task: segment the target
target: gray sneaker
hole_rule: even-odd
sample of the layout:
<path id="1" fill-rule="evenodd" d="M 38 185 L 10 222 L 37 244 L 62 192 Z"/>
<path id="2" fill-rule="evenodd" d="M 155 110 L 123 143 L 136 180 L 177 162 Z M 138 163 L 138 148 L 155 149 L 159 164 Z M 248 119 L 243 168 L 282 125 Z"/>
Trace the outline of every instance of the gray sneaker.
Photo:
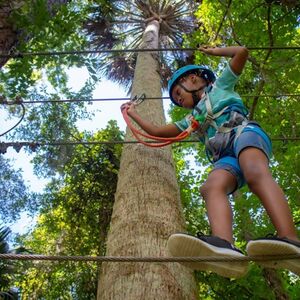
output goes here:
<path id="1" fill-rule="evenodd" d="M 249 241 L 246 249 L 249 256 L 275 255 L 291 255 L 296 254 L 300 255 L 300 242 L 294 241 L 287 238 L 279 238 L 275 236 L 267 236 L 267 237 Z M 281 269 L 287 269 L 295 274 L 300 275 L 300 258 L 298 259 L 281 260 L 267 261 L 259 261 L 258 263 L 264 267 L 270 268 Z"/>
<path id="2" fill-rule="evenodd" d="M 227 241 L 218 237 L 199 234 L 195 237 L 184 233 L 177 233 L 170 236 L 168 242 L 168 248 L 171 255 L 175 257 L 193 257 L 210 256 L 234 258 L 239 257 L 244 257 L 242 252 Z M 224 277 L 237 278 L 244 276 L 247 272 L 248 268 L 248 262 L 244 261 L 233 261 L 231 262 L 183 262 L 184 265 L 195 270 L 208 271 L 214 272 Z"/>

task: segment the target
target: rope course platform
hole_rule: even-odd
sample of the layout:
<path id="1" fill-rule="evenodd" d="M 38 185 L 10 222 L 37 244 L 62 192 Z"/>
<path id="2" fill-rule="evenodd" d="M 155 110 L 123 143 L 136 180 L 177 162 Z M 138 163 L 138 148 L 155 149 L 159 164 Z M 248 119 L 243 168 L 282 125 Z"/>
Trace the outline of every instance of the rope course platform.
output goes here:
<path id="1" fill-rule="evenodd" d="M 177 262 L 229 262 L 252 261 L 254 262 L 259 261 L 264 261 L 285 260 L 300 259 L 300 254 L 275 255 L 253 256 L 232 257 L 220 256 L 217 257 L 213 256 L 185 257 L 151 257 L 153 256 L 145 257 L 119 256 L 66 256 L 58 255 L 54 256 L 50 255 L 19 254 L 18 254 L 0 254 L 0 260 L 22 260 L 55 261 L 66 261 L 89 262 L 160 262 L 164 263 Z"/>

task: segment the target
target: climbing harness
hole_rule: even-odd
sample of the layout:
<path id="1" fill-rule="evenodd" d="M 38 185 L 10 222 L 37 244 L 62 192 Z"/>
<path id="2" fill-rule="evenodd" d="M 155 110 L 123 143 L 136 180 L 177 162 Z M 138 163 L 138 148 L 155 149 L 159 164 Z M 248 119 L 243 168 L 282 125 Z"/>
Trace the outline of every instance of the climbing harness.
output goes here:
<path id="1" fill-rule="evenodd" d="M 220 154 L 220 150 L 226 146 L 232 137 L 232 133 L 234 133 L 234 137 L 233 142 L 234 143 L 242 132 L 245 127 L 250 123 L 246 116 L 239 111 L 236 111 L 229 106 L 224 107 L 219 112 L 213 113 L 210 97 L 208 92 L 205 92 L 204 96 L 201 101 L 204 101 L 206 109 L 206 116 L 198 115 L 195 116 L 196 120 L 198 120 L 200 125 L 196 131 L 192 133 L 197 135 L 200 140 L 203 140 L 206 147 L 206 152 L 208 159 L 212 162 L 218 159 Z M 230 118 L 228 122 L 224 123 L 220 126 L 217 125 L 216 120 L 219 117 L 226 111 L 231 113 Z M 210 126 L 216 130 L 216 134 L 209 139 L 207 131 Z M 195 108 L 196 112 L 198 110 Z"/>
<path id="2" fill-rule="evenodd" d="M 163 147 L 182 140 L 189 136 L 193 131 L 197 130 L 199 126 L 199 122 L 194 118 L 192 116 L 191 121 L 191 125 L 185 130 L 175 137 L 166 137 L 168 138 L 154 136 L 144 133 L 135 128 L 132 124 L 129 117 L 127 112 L 129 108 L 127 108 L 122 110 L 123 117 L 127 125 L 130 129 L 137 140 L 142 144 L 151 147 Z M 134 105 L 138 105 L 144 101 L 146 97 L 145 94 L 144 94 L 139 97 L 135 96 L 131 101 Z M 140 138 L 140 136 L 154 140 L 154 142 L 146 142 Z"/>
<path id="3" fill-rule="evenodd" d="M 192 134 L 196 135 L 200 140 L 203 139 L 207 150 L 207 155 L 210 161 L 212 156 L 214 162 L 218 157 L 221 148 L 228 143 L 231 136 L 230 133 L 234 130 L 235 135 L 234 140 L 235 141 L 249 122 L 245 116 L 238 112 L 232 111 L 234 118 L 229 124 L 223 124 L 222 126 L 218 126 L 215 120 L 231 107 L 227 106 L 216 113 L 213 113 L 212 107 L 209 95 L 206 91 L 205 96 L 201 99 L 205 101 L 206 111 L 206 116 L 201 115 L 189 116 L 190 126 L 182 132 L 177 137 L 168 137 L 168 138 L 149 135 L 140 131 L 133 126 L 127 112 L 128 108 L 123 110 L 122 112 L 125 122 L 132 132 L 135 138 L 141 143 L 150 147 L 161 147 L 169 145 L 175 142 L 183 140 Z M 131 101 L 136 105 L 138 105 L 144 101 L 146 97 L 144 94 L 139 97 L 135 96 Z M 210 139 L 206 132 L 211 125 L 216 131 L 216 135 Z M 140 136 L 156 141 L 154 142 L 146 142 L 141 139 Z M 214 142 L 216 145 L 212 146 Z"/>

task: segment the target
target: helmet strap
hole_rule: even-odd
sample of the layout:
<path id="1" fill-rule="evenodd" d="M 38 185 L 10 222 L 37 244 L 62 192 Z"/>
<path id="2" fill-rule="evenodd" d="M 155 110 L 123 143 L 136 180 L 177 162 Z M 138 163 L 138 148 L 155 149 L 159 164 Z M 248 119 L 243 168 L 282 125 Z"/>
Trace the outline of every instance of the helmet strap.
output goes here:
<path id="1" fill-rule="evenodd" d="M 194 105 L 195 107 L 198 104 L 201 98 L 197 95 L 197 92 L 204 89 L 204 88 L 208 86 L 208 85 L 201 86 L 199 89 L 192 90 L 188 90 L 181 82 L 178 82 L 178 85 L 187 92 L 192 94 L 192 97 Z"/>

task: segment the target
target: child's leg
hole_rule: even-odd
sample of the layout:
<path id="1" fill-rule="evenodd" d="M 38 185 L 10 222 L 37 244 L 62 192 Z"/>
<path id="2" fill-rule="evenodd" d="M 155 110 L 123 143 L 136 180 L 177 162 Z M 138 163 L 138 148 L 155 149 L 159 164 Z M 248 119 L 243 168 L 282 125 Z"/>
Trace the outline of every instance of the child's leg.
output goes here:
<path id="1" fill-rule="evenodd" d="M 236 188 L 237 182 L 235 176 L 228 171 L 223 169 L 216 169 L 209 174 L 208 178 L 204 184 L 200 189 L 201 194 L 204 199 L 206 203 L 207 212 L 212 232 L 212 234 L 228 241 L 233 244 L 232 223 L 232 211 L 228 199 L 227 194 L 231 192 Z"/>
<path id="2" fill-rule="evenodd" d="M 233 165 L 220 160 L 214 165 L 215 169 L 210 173 L 206 182 L 201 188 L 201 193 L 206 202 L 208 216 L 212 231 L 212 235 L 207 235 L 197 234 L 197 237 L 193 237 L 187 234 L 181 233 L 171 235 L 168 240 L 168 249 L 173 256 L 185 257 L 204 256 L 217 256 L 235 258 L 239 258 L 244 256 L 241 251 L 233 246 L 232 229 L 232 212 L 227 198 L 227 194 L 233 191 L 237 186 L 237 179 L 232 169 L 237 165 L 237 159 L 231 158 L 235 163 Z M 209 271 L 214 272 L 222 276 L 232 278 L 238 278 L 245 275 L 248 269 L 248 262 L 244 261 L 228 262 L 202 262 L 182 263 L 187 266 L 196 270 Z"/>
<path id="3" fill-rule="evenodd" d="M 279 237 L 286 237 L 292 240 L 298 240 L 294 224 L 293 223 L 292 216 L 289 207 L 282 190 L 273 178 L 270 172 L 268 164 L 268 160 L 264 153 L 259 149 L 252 147 L 248 147 L 241 151 L 239 158 L 239 163 L 244 175 L 246 181 L 251 191 L 259 197 L 277 231 Z"/>

